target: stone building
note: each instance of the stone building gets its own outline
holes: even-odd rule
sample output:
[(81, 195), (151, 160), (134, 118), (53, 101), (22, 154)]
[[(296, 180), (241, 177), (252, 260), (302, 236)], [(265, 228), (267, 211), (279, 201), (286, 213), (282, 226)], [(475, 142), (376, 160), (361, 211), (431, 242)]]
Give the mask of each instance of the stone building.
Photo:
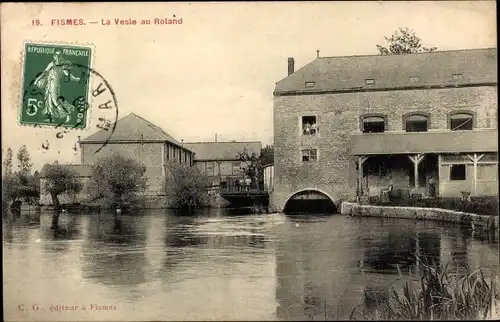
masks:
[(244, 173), (245, 163), (241, 162), (238, 153), (242, 153), (245, 151), (250, 157), (254, 152), (257, 157), (260, 157), (262, 145), (260, 141), (254, 141), (252, 142), (199, 142), (185, 143), (184, 146), (195, 153), (194, 159), (194, 163), (200, 171), (210, 177), (213, 185), (218, 185), (222, 183), (222, 185), (230, 186), (234, 185), (234, 181), (244, 178)]
[[(192, 166), (194, 162), (194, 153), (185, 147), (178, 141), (159, 127), (138, 115), (131, 113), (117, 121), (114, 132), (110, 135), (111, 129), (105, 130), (103, 129), (79, 141), (81, 156), (81, 164), (65, 165), (76, 171), (81, 177), (84, 187), (77, 196), (60, 196), (61, 204), (79, 202), (87, 199), (87, 184), (90, 178), (92, 167), (99, 158), (110, 156), (117, 152), (126, 157), (132, 158), (146, 167), (147, 186), (144, 192), (145, 196), (153, 196), (164, 195), (164, 184), (169, 162), (176, 162)], [(40, 203), (44, 205), (53, 204), (50, 196), (43, 188), (42, 183)], [(46, 171), (42, 170), (41, 181), (46, 180), (44, 176)]]
[(379, 195), (382, 189), (409, 190), (411, 194), (423, 196), (460, 197), (463, 192), (470, 192), (472, 196), (494, 195), (498, 194), (497, 95), (497, 56), (495, 48), (398, 55), (385, 55), (334, 57), (318, 57), (295, 72), (293, 58), (288, 59), (288, 76), (276, 83), (274, 94), (274, 190), (270, 200), (278, 210), (283, 210), (287, 203), (298, 198), (314, 198), (331, 200), (336, 206), (342, 199), (352, 199), (358, 196)]
[(164, 194), (163, 188), (168, 162), (172, 161), (184, 164), (192, 165), (194, 160), (194, 153), (185, 147), (178, 141), (159, 127), (145, 119), (133, 113), (131, 113), (117, 121), (115, 131), (109, 136), (110, 130), (101, 130), (79, 142), (81, 150), (81, 164), (86, 165), (93, 165), (101, 157), (106, 157), (116, 153), (132, 158), (146, 166), (146, 171), (145, 175), (148, 180), (145, 194)]

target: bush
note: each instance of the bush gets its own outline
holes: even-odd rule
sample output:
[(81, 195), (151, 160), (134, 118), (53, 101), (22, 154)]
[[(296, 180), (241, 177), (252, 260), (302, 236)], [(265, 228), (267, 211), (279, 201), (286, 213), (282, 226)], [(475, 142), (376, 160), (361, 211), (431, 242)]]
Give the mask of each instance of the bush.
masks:
[(20, 184), (19, 183), (17, 177), (11, 174), (7, 175), (2, 176), (2, 212), (6, 211), (8, 208), (11, 202), (12, 201), (16, 199), (17, 192), (15, 187)]
[(166, 195), (171, 207), (185, 209), (192, 209), (207, 206), (209, 202), (208, 197), (207, 188), (210, 184), (208, 177), (203, 174), (195, 167), (190, 167), (185, 165), (171, 162), (169, 165), (170, 172), (166, 179), (165, 186)]
[(100, 158), (93, 168), (88, 190), (91, 200), (98, 200), (98, 204), (104, 208), (116, 208), (131, 209), (140, 208), (143, 204), (143, 198), (138, 194), (146, 188), (147, 180), (145, 176), (146, 168), (131, 158), (124, 157), (120, 154), (116, 153), (111, 156)]
[(44, 189), (50, 193), (53, 203), (56, 208), (60, 208), (60, 203), (58, 197), (60, 194), (67, 193), (73, 195), (79, 192), (82, 188), (82, 183), (78, 173), (69, 167), (64, 165), (55, 164), (51, 165), (46, 165), (46, 180), (44, 184)]

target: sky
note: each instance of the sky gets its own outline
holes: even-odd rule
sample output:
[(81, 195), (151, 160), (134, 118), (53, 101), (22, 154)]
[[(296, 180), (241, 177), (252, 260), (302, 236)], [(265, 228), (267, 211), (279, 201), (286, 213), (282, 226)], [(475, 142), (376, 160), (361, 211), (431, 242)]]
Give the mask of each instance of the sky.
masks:
[[(108, 81), (117, 96), (119, 118), (133, 112), (154, 123), (179, 140), (186, 142), (213, 141), (216, 133), (219, 141), (261, 141), (263, 145), (273, 144), (273, 92), (275, 83), (287, 76), (287, 57), (294, 57), (296, 70), (315, 59), (317, 49), (321, 56), (336, 56), (377, 54), (376, 44), (384, 44), (384, 36), (389, 36), (400, 27), (409, 27), (421, 38), (424, 46), (447, 50), (496, 47), (496, 5), (495, 1), (381, 2), (349, 2), (187, 3), (55, 3), (35, 4), (5, 3), (1, 5), (1, 42), (2, 98), (1, 103), (2, 125), (2, 156), (9, 146), (16, 152), (22, 144), (26, 144), (34, 164), (33, 170), (39, 170), (46, 162), (79, 163), (80, 152), (75, 146), (78, 136), (85, 137), (97, 131), (96, 124), (97, 111), (93, 110), (91, 123), (86, 130), (67, 133), (62, 139), (56, 138), (54, 129), (42, 129), (19, 125), (20, 89), (22, 82), (23, 43), (27, 41), (90, 45), (94, 47), (94, 68)], [(137, 19), (174, 18), (182, 18), (182, 25), (114, 25), (114, 19)], [(86, 26), (51, 26), (52, 19), (84, 19)], [(41, 26), (31, 26), (34, 19), (39, 19)], [(51, 145), (47, 151), (41, 147), (46, 141)], [(111, 25), (102, 25), (102, 21), (110, 20)]]

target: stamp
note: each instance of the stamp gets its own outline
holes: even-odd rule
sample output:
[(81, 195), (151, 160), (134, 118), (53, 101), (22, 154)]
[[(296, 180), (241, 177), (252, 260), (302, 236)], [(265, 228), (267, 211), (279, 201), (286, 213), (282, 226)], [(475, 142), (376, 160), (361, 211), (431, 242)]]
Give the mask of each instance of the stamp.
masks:
[(20, 125), (56, 129), (55, 137), (61, 139), (71, 130), (91, 130), (94, 126), (103, 133), (98, 138), (102, 145), (95, 153), (102, 149), (108, 142), (115, 129), (118, 116), (118, 104), (115, 93), (106, 79), (99, 73), (91, 67), (93, 48), (85, 46), (79, 46), (60, 44), (36, 43), (25, 43), (24, 50), (23, 88), (19, 119)]
[(88, 116), (88, 110), (84, 110), (80, 107), (89, 102), (90, 86), (88, 72), (76, 66), (91, 66), (92, 60), (92, 48), (80, 46), (54, 45), (39, 43), (25, 43), (24, 48), (23, 91), (22, 105), (20, 109), (20, 124), (25, 125), (52, 126), (61, 126), (79, 129), (83, 129), (87, 126)]

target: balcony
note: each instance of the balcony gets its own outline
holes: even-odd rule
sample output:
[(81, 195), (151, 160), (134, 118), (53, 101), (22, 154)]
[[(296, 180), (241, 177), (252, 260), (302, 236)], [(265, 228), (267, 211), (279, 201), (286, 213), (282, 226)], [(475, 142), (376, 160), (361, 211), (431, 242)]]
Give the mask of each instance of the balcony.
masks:
[(485, 129), (483, 130), (462, 131), (422, 132), (404, 132), (366, 133), (351, 135), (350, 146), (350, 155), (402, 154), (419, 153), (450, 153), (473, 152), (498, 152), (498, 133), (496, 129)]

